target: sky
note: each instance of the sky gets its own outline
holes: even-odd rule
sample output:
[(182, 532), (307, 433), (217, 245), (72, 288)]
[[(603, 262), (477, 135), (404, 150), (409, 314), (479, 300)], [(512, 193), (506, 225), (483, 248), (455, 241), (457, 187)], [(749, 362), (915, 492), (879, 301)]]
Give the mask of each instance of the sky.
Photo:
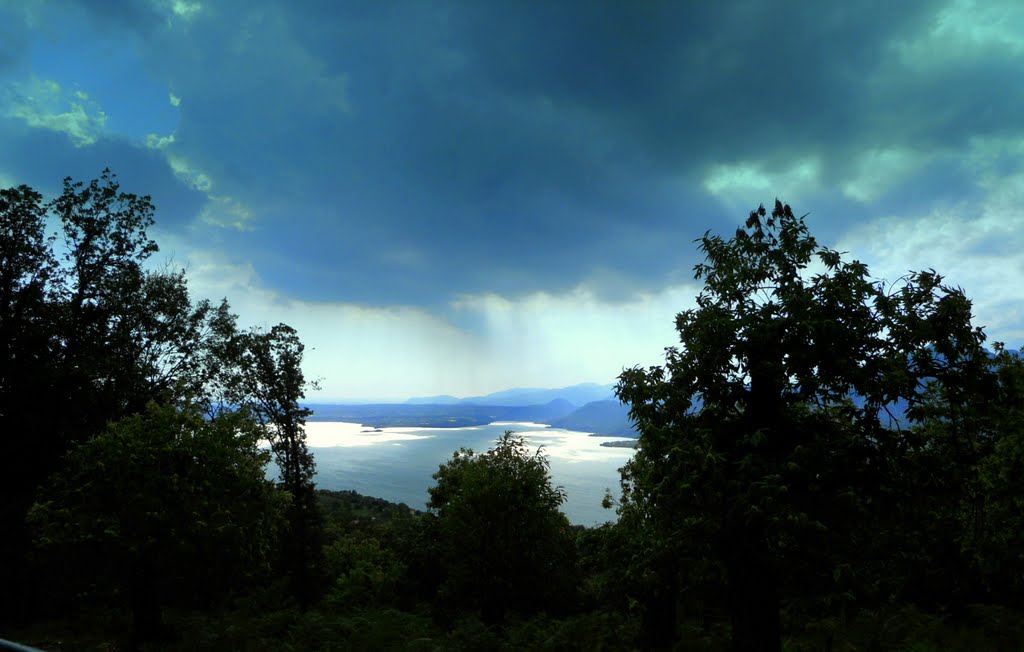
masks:
[(750, 210), (779, 198), (803, 215), (817, 240), (867, 263), (874, 277), (895, 280), (910, 270), (934, 268), (965, 290), (990, 338), (1020, 348), (1024, 335), (1024, 2), (910, 0), (676, 2), (522, 1), (0, 0), (0, 188), (24, 183), (52, 197), (66, 175), (87, 182), (109, 166), (125, 190), (154, 197), (159, 258), (186, 269), (194, 298), (227, 298), (245, 327), (290, 323), (306, 343), (306, 375), (321, 381), (309, 400), (393, 400), (437, 394), (477, 395), (515, 386), (556, 387), (582, 382), (611, 383), (624, 368), (662, 362), (664, 347), (677, 344), (673, 316), (694, 305), (696, 240), (708, 230), (730, 236)]

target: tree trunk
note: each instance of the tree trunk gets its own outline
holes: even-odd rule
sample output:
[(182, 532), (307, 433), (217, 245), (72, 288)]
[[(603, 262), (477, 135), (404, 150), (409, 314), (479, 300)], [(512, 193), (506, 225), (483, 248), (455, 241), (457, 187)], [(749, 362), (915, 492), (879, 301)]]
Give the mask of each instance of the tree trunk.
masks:
[(781, 627), (778, 588), (771, 561), (764, 544), (763, 538), (745, 528), (731, 528), (728, 544), (729, 548), (728, 567), (729, 599), (732, 629), (732, 649), (736, 652), (781, 652)]
[(157, 593), (152, 562), (143, 551), (142, 556), (138, 561), (131, 582), (131, 608), (133, 620), (133, 630), (131, 644), (133, 649), (155, 639), (159, 636), (162, 625), (162, 611)]
[(655, 589), (645, 602), (641, 626), (640, 639), (639, 643), (641, 648), (647, 650), (672, 650), (677, 640), (677, 594), (675, 582), (670, 582)]
[(765, 327), (758, 331), (749, 352), (750, 386), (744, 418), (745, 435), (762, 432), (766, 441), (758, 446), (748, 444), (733, 452), (732, 458), (737, 461), (749, 453), (759, 460), (761, 468), (753, 477), (738, 478), (739, 486), (735, 487), (730, 511), (726, 516), (724, 528), (732, 631), (732, 647), (734, 651), (781, 652), (780, 600), (773, 556), (768, 548), (764, 528), (756, 520), (752, 523), (746, 509), (745, 485), (769, 468), (776, 466), (788, 447), (783, 435), (787, 430), (780, 410), (783, 403), (782, 391), (786, 383), (782, 371), (781, 356), (774, 344), (779, 339), (773, 329)]

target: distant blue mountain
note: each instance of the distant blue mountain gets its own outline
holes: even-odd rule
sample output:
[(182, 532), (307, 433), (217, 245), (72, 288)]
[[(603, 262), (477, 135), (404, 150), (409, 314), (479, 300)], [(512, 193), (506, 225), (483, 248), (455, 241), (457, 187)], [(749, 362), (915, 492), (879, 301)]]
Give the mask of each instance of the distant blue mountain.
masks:
[(339, 421), (359, 423), (374, 427), (420, 427), (439, 428), (483, 425), (498, 421), (522, 421), (549, 423), (574, 411), (574, 406), (563, 399), (555, 399), (545, 404), (524, 406), (504, 406), (463, 404), (380, 404), (358, 405), (316, 404), (308, 406), (314, 411), (309, 421)]
[(583, 383), (567, 387), (555, 389), (541, 388), (516, 388), (505, 390), (482, 396), (463, 398), (461, 403), (467, 404), (513, 406), (542, 405), (558, 399), (567, 401), (575, 406), (581, 406), (590, 402), (607, 399), (613, 396), (613, 384), (601, 385), (594, 383)]
[(487, 395), (462, 399), (449, 395), (410, 398), (403, 403), (343, 404), (308, 404), (313, 411), (310, 421), (350, 421), (376, 427), (414, 426), (419, 427), (458, 427), (482, 425), (497, 421), (528, 421), (549, 424), (568, 415), (581, 405), (613, 396), (613, 384), (584, 383), (568, 387), (555, 389), (539, 388), (514, 388)]
[[(879, 417), (883, 426), (891, 428), (905, 428), (913, 425), (906, 413), (909, 407), (909, 402), (905, 399), (901, 399), (891, 404), (887, 405), (879, 411)], [(857, 407), (863, 407), (865, 403), (864, 399), (856, 394), (851, 397)], [(1020, 351), (1016, 349), (1006, 349), (1007, 353), (1019, 357)], [(988, 350), (986, 352), (990, 359), (995, 359), (995, 352)], [(936, 359), (942, 361), (946, 359), (940, 354), (936, 354)]]
[(552, 426), (566, 429), (592, 433), (602, 436), (630, 438), (636, 438), (640, 436), (628, 414), (630, 407), (623, 404), (616, 399), (611, 399), (591, 402), (563, 417), (552, 421)]
[[(640, 436), (628, 415), (629, 407), (620, 403), (614, 395), (614, 384), (584, 383), (563, 388), (514, 388), (486, 395), (460, 399), (450, 395), (411, 398), (400, 404), (332, 404), (308, 405), (315, 411), (310, 420), (329, 421), (351, 421), (379, 427), (394, 426), (446, 427), (482, 425), (496, 421), (530, 421), (549, 424), (556, 427), (593, 433), (611, 437), (634, 438)], [(888, 406), (889, 412), (882, 411), (880, 415), (883, 425), (890, 427), (905, 427), (910, 424), (906, 416), (907, 401), (900, 401)], [(864, 405), (863, 398), (854, 395), (850, 397), (859, 407)], [(701, 400), (695, 399), (692, 409), (700, 410)], [(1008, 350), (1015, 355), (1017, 350)]]

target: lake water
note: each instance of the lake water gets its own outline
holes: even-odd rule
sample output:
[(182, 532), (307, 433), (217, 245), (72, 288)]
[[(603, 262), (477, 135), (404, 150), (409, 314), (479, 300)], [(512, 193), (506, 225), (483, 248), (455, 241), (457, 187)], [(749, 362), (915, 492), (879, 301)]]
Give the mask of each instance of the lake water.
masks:
[(551, 428), (543, 424), (502, 422), (467, 428), (384, 428), (377, 432), (355, 423), (310, 421), (306, 425), (307, 443), (315, 457), (317, 468), (316, 483), (319, 488), (334, 490), (351, 490), (424, 510), (428, 497), (427, 489), (435, 483), (431, 475), (460, 447), (467, 447), (479, 452), (487, 451), (507, 429), (522, 435), (532, 450), (541, 445), (548, 458), (554, 484), (564, 488), (568, 497), (562, 508), (573, 524), (594, 526), (616, 518), (614, 511), (602, 509), (601, 502), (607, 488), (619, 497), (619, 468), (632, 456), (633, 449), (603, 447), (599, 444), (609, 438), (591, 437), (586, 433)]

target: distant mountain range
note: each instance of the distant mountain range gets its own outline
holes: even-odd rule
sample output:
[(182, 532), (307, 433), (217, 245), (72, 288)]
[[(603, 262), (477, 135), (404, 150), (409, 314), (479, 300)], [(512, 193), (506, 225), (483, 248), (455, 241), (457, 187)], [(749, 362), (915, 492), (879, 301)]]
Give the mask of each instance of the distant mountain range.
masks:
[(578, 407), (596, 401), (612, 399), (614, 384), (601, 385), (596, 383), (583, 383), (567, 387), (555, 389), (545, 388), (514, 388), (480, 396), (462, 398), (446, 395), (412, 398), (404, 402), (408, 405), (443, 405), (464, 404), (499, 406), (530, 406), (547, 404), (554, 400), (564, 400)]
[(340, 421), (355, 422), (374, 427), (461, 427), (483, 425), (496, 421), (525, 421), (548, 423), (572, 413), (576, 407), (564, 400), (556, 399), (546, 404), (529, 406), (493, 406), (469, 404), (381, 404), (359, 405), (308, 405), (314, 411), (310, 421)]
[[(548, 424), (554, 427), (591, 433), (600, 436), (634, 439), (640, 437), (628, 414), (629, 408), (618, 401), (613, 392), (614, 384), (584, 383), (562, 388), (515, 388), (480, 396), (461, 398), (449, 395), (411, 398), (399, 404), (315, 404), (307, 406), (315, 411), (310, 421), (343, 421), (356, 422), (373, 427), (458, 427), (483, 425), (496, 421), (524, 421)], [(907, 402), (902, 400), (889, 405), (879, 415), (884, 425), (891, 427), (908, 425), (906, 414)], [(855, 404), (863, 406), (863, 398), (850, 395)], [(699, 410), (699, 398), (693, 405)]]
[(629, 438), (636, 438), (640, 435), (628, 415), (629, 406), (625, 405), (614, 399), (591, 402), (586, 404), (567, 415), (550, 422), (552, 426), (566, 429), (593, 433), (603, 436)]
[(356, 422), (373, 427), (461, 427), (487, 424), (496, 421), (524, 421), (548, 424), (556, 427), (593, 433), (604, 436), (634, 438), (638, 436), (628, 417), (628, 409), (614, 397), (613, 384), (584, 383), (563, 388), (515, 388), (481, 396), (462, 398), (446, 395), (412, 398), (401, 404), (312, 404), (308, 406), (314, 411), (310, 421), (343, 421)]

